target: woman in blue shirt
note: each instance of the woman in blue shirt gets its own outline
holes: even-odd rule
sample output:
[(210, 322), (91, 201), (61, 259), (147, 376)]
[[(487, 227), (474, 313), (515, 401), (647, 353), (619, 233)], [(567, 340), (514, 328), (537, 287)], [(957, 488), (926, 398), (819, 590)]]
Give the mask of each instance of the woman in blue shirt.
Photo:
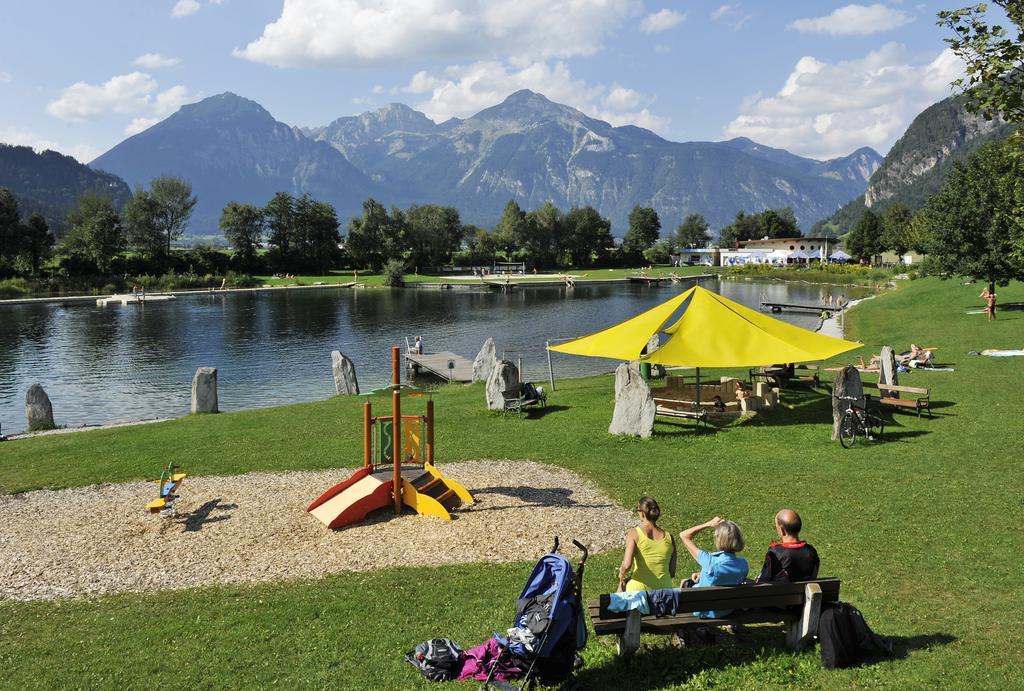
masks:
[[(682, 542), (702, 569), (692, 575), (692, 581), (683, 583), (683, 587), (701, 587), (739, 585), (746, 579), (749, 569), (747, 560), (735, 555), (744, 549), (744, 539), (738, 526), (734, 522), (717, 517), (709, 521), (683, 531), (680, 535)], [(714, 537), (715, 551), (710, 553), (699, 548), (693, 539), (696, 534), (708, 528), (714, 529)], [(718, 618), (728, 616), (733, 610), (717, 610), (704, 612), (694, 612), (695, 616), (703, 618)]]

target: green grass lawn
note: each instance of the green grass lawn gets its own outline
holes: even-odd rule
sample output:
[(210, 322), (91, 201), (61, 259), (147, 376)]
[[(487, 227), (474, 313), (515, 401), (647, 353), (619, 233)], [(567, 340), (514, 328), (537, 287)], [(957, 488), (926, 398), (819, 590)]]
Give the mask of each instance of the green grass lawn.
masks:
[[(865, 356), (884, 344), (938, 346), (937, 362), (955, 367), (957, 372), (912, 372), (900, 383), (932, 387), (935, 419), (893, 413), (883, 441), (846, 450), (830, 439), (830, 400), (824, 392), (795, 387), (783, 397), (794, 408), (700, 434), (688, 423), (659, 422), (652, 440), (624, 440), (607, 436), (613, 396), (610, 376), (558, 382), (546, 413), (507, 419), (484, 412), (482, 387), (450, 386), (436, 394), (438, 462), (480, 458), (522, 458), (557, 464), (580, 472), (625, 506), (646, 492), (660, 500), (665, 527), (676, 531), (719, 513), (737, 521), (746, 533), (748, 559), (757, 564), (772, 535), (771, 515), (783, 505), (801, 510), (807, 538), (820, 550), (823, 574), (843, 578), (842, 598), (859, 606), (875, 630), (896, 640), (899, 657), (847, 671), (822, 671), (816, 653), (785, 652), (780, 634), (751, 633), (741, 644), (677, 651), (658, 638), (648, 638), (632, 664), (616, 662), (611, 640), (590, 640), (582, 680), (586, 688), (732, 688), (799, 687), (1011, 688), (1023, 685), (1022, 503), (1020, 387), (1024, 379), (1024, 360), (965, 356), (968, 350), (1024, 347), (1024, 309), (1006, 307), (994, 323), (964, 312), (978, 307), (978, 287), (924, 278), (862, 304), (847, 316), (849, 335), (865, 341)], [(521, 564), (405, 569), (251, 587), (226, 587), (53, 602), (0, 604), (0, 688), (283, 686), (357, 688), (428, 687), (401, 656), (423, 639), (442, 634), (470, 646), (507, 627), (518, 592), (538, 554), (524, 554)], [(196, 417), (133, 428), (94, 431), (0, 444), (0, 493), (148, 478), (170, 459), (194, 475), (359, 465), (359, 399), (336, 399), (281, 408)], [(592, 556), (584, 586), (590, 597), (613, 588), (618, 552)], [(1024, 285), (999, 290), (1002, 303), (1024, 302)], [(402, 410), (420, 410), (424, 399), (408, 399)]]

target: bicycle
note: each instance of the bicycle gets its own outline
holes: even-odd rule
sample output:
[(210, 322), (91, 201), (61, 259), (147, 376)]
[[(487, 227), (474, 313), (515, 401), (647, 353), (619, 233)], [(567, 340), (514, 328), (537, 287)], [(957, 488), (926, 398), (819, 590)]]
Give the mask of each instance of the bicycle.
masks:
[(879, 440), (884, 431), (884, 421), (878, 416), (868, 411), (866, 407), (871, 400), (871, 396), (864, 394), (865, 406), (861, 407), (855, 404), (858, 398), (849, 396), (834, 396), (835, 398), (850, 402), (840, 421), (839, 430), (839, 438), (841, 445), (845, 448), (852, 448), (859, 433), (867, 440), (874, 441)]

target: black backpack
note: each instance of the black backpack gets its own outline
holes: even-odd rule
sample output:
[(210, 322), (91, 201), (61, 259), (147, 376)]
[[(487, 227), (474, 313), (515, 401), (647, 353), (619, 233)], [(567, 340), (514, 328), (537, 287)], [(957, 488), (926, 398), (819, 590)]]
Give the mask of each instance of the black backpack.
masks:
[(892, 644), (873, 632), (858, 609), (849, 603), (838, 602), (823, 605), (820, 617), (818, 634), (821, 648), (821, 659), (823, 667), (829, 669), (850, 667), (860, 664), (866, 656), (876, 652), (892, 655)]
[(448, 681), (456, 678), (460, 672), (462, 666), (463, 652), (459, 646), (449, 639), (445, 638), (436, 638), (424, 642), (416, 646), (414, 650), (405, 655), (405, 659), (422, 673), (425, 678), (431, 681)]

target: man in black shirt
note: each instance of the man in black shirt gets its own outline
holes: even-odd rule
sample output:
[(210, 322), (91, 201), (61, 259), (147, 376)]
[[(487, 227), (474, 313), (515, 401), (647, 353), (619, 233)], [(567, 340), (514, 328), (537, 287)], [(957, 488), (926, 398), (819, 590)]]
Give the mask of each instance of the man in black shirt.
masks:
[(778, 582), (792, 582), (812, 580), (817, 577), (819, 566), (819, 557), (814, 547), (800, 540), (799, 535), (802, 525), (799, 515), (793, 509), (782, 509), (775, 517), (775, 527), (782, 541), (771, 543), (760, 574), (757, 579), (757, 583)]

